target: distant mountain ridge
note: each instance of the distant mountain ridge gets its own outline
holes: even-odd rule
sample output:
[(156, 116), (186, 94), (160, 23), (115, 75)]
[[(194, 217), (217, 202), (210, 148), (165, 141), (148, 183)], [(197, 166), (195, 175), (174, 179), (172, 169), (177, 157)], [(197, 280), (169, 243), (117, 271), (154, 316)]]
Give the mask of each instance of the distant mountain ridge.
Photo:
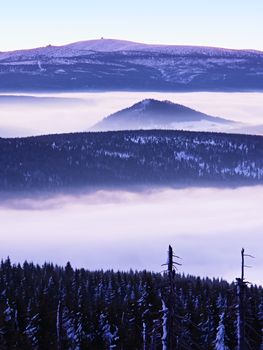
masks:
[(12, 58), (14, 56), (18, 57), (18, 56), (22, 57), (47, 56), (54, 57), (56, 52), (60, 56), (67, 57), (65, 56), (71, 57), (73, 53), (76, 54), (80, 54), (88, 51), (93, 52), (106, 52), (129, 51), (145, 51), (166, 53), (168, 52), (176, 54), (191, 54), (195, 53), (210, 56), (217, 54), (222, 57), (232, 56), (236, 57), (245, 55), (250, 56), (263, 55), (263, 52), (250, 49), (236, 49), (202, 46), (181, 45), (149, 44), (134, 42), (125, 40), (111, 39), (106, 39), (103, 38), (99, 39), (80, 41), (60, 46), (48, 45), (47, 46), (29, 49), (24, 49), (2, 52), (0, 50), (0, 59)]
[(100, 39), (73, 43), (61, 46), (54, 46), (50, 45), (34, 49), (5, 52), (0, 52), (0, 91), (65, 90), (121, 90), (196, 91), (205, 90), (228, 91), (263, 90), (263, 52), (252, 50), (235, 50), (218, 48), (171, 45), (152, 45), (136, 43), (122, 40), (108, 39)]
[(163, 101), (152, 99), (145, 99), (129, 107), (115, 113), (105, 118), (93, 126), (90, 130), (97, 131), (128, 130), (139, 129), (173, 129), (182, 127), (183, 123), (190, 122), (195, 122), (206, 121), (212, 124), (234, 124), (234, 122), (229, 120), (217, 117), (213, 117), (190, 108), (183, 105), (173, 103), (167, 100)]

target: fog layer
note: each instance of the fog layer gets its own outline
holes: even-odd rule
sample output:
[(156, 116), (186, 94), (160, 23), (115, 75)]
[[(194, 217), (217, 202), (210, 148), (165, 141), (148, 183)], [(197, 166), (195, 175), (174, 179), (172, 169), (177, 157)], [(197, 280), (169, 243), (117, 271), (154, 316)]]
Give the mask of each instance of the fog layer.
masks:
[(263, 253), (263, 240), (262, 236), (263, 220), (262, 212), (263, 186), (235, 189), (190, 189), (174, 190), (166, 189), (141, 193), (103, 191), (76, 197), (63, 196), (40, 200), (24, 199), (2, 202), (0, 209), (1, 234), (0, 245), (0, 256), (5, 258), (9, 255), (12, 261), (19, 262), (26, 260), (42, 263), (48, 261), (64, 265), (68, 260), (75, 266), (91, 269), (143, 269), (162, 271), (162, 265), (166, 260), (166, 252), (169, 243), (175, 248), (177, 254), (183, 258), (180, 272), (204, 276), (218, 276), (232, 280), (240, 274), (240, 251), (242, 247), (257, 258), (247, 262), (254, 267), (246, 271), (246, 278), (252, 282), (262, 283)]
[[(149, 98), (153, 98), (161, 100), (169, 100), (175, 103), (183, 104), (187, 106), (208, 114), (248, 124), (248, 126), (238, 127), (237, 132), (245, 132), (262, 134), (263, 126), (263, 93), (209, 93), (204, 92), (196, 93), (174, 93), (140, 92), (108, 92), (106, 93), (75, 93), (53, 94), (34, 94), (34, 98), (27, 96), (18, 96), (6, 98), (6, 95), (0, 95), (0, 137), (6, 137), (25, 136), (55, 133), (86, 131), (97, 122), (110, 114), (127, 107), (143, 99)], [(196, 130), (201, 130), (199, 125)], [(195, 129), (194, 125), (191, 129)]]

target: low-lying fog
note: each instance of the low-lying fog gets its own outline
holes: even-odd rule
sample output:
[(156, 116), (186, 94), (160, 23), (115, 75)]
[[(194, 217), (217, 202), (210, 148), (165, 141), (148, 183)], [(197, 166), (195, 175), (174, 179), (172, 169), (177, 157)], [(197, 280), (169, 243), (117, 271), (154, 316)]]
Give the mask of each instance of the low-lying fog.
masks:
[[(69, 260), (75, 266), (81, 266), (91, 269), (104, 268), (125, 269), (148, 269), (162, 272), (161, 264), (165, 263), (168, 244), (172, 244), (176, 251), (183, 259), (182, 272), (204, 276), (220, 276), (232, 280), (239, 275), (240, 259), (240, 248), (245, 247), (247, 252), (257, 257), (252, 261), (247, 261), (254, 266), (246, 272), (248, 280), (262, 284), (263, 254), (263, 217), (262, 213), (263, 187), (232, 189), (196, 189), (151, 191), (142, 193), (120, 192), (99, 192), (76, 197), (58, 197), (51, 199), (0, 201), (0, 220), (1, 224), (0, 257), (9, 256), (15, 262), (27, 260), (42, 263), (47, 260), (63, 265)], [(263, 93), (183, 93), (113, 92), (111, 93), (85, 93), (39, 94), (32, 96), (8, 96), (0, 95), (0, 137), (9, 137), (80, 131), (85, 131), (103, 117), (146, 98), (152, 98), (180, 103), (208, 114), (253, 125), (244, 127), (247, 132), (263, 134), (263, 128), (256, 125), (263, 125)]]
[[(127, 107), (143, 99), (149, 98), (153, 98), (161, 100), (169, 100), (175, 103), (180, 103), (213, 116), (217, 116), (248, 124), (247, 126), (237, 126), (236, 132), (242, 132), (259, 134), (263, 134), (263, 93), (209, 93), (205, 92), (195, 93), (174, 93), (140, 92), (107, 92), (103, 93), (69, 93), (22, 95), (24, 96), (15, 95), (7, 97), (6, 95), (0, 95), (0, 137), (7, 137), (24, 136), (54, 133), (86, 131), (97, 122), (110, 114)], [(194, 129), (200, 130), (200, 127), (193, 126)]]
[(243, 246), (247, 253), (254, 255), (257, 259), (247, 259), (247, 265), (253, 265), (253, 269), (247, 269), (246, 276), (249, 281), (262, 284), (263, 254), (263, 239), (262, 235), (263, 225), (262, 205), (263, 199), (263, 186), (235, 189), (200, 189), (196, 188), (177, 190), (165, 189), (138, 193), (132, 192), (103, 191), (80, 196), (61, 196), (47, 199), (18, 199), (1, 202), (0, 213), (1, 230), (0, 247), (0, 257), (9, 257), (14, 262), (32, 261), (42, 263), (46, 261), (63, 264), (70, 260), (74, 266), (92, 269), (145, 269), (157, 271), (163, 271), (162, 264), (166, 262), (166, 253), (169, 243), (175, 248), (176, 254), (183, 258), (180, 272), (204, 276), (221, 276), (231, 281), (240, 274), (240, 251)]

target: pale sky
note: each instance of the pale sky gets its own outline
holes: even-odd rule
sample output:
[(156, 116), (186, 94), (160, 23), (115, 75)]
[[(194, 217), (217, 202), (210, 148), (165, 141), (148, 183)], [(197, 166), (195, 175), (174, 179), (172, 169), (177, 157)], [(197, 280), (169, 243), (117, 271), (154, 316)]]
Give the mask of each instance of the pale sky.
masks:
[(147, 43), (199, 45), (215, 46), (233, 48), (246, 48), (263, 50), (263, 0), (134, 0), (16, 0), (0, 1), (1, 5), (0, 16), (0, 51), (45, 46), (49, 44), (58, 45), (83, 40), (95, 39), (100, 37), (122, 39)]

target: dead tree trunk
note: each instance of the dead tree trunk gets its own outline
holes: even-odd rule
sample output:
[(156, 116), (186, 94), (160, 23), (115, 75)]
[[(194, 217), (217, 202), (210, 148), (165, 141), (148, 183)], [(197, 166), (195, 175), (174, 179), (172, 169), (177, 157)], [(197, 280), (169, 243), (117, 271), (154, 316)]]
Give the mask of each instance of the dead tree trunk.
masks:
[(175, 276), (175, 272), (173, 268), (173, 250), (171, 246), (169, 244), (168, 257), (168, 273), (170, 288), (169, 294), (168, 309), (168, 337), (167, 341), (168, 349), (175, 349), (174, 339), (175, 325)]
[(176, 265), (182, 265), (174, 261), (174, 258), (180, 258), (174, 255), (171, 245), (169, 245), (168, 252), (168, 258), (167, 265), (167, 269), (169, 284), (168, 290), (167, 307), (165, 318), (165, 326), (166, 330), (163, 331), (167, 334), (163, 338), (163, 349), (173, 350), (177, 350), (176, 339), (176, 303), (175, 280), (175, 275)]
[(244, 300), (244, 291), (245, 287), (244, 283), (241, 278), (237, 278), (237, 294), (238, 304), (237, 309), (238, 307), (237, 316), (237, 340), (238, 344), (237, 346), (237, 350), (244, 350), (246, 349), (245, 342), (245, 321)]
[(245, 265), (245, 256), (249, 257), (254, 258), (253, 256), (246, 254), (245, 253), (244, 248), (242, 248), (241, 253), (241, 278), (236, 278), (237, 284), (237, 350), (246, 350), (248, 349), (247, 344), (245, 330), (245, 297), (247, 285), (248, 282), (245, 281), (244, 271), (245, 267), (251, 267)]

